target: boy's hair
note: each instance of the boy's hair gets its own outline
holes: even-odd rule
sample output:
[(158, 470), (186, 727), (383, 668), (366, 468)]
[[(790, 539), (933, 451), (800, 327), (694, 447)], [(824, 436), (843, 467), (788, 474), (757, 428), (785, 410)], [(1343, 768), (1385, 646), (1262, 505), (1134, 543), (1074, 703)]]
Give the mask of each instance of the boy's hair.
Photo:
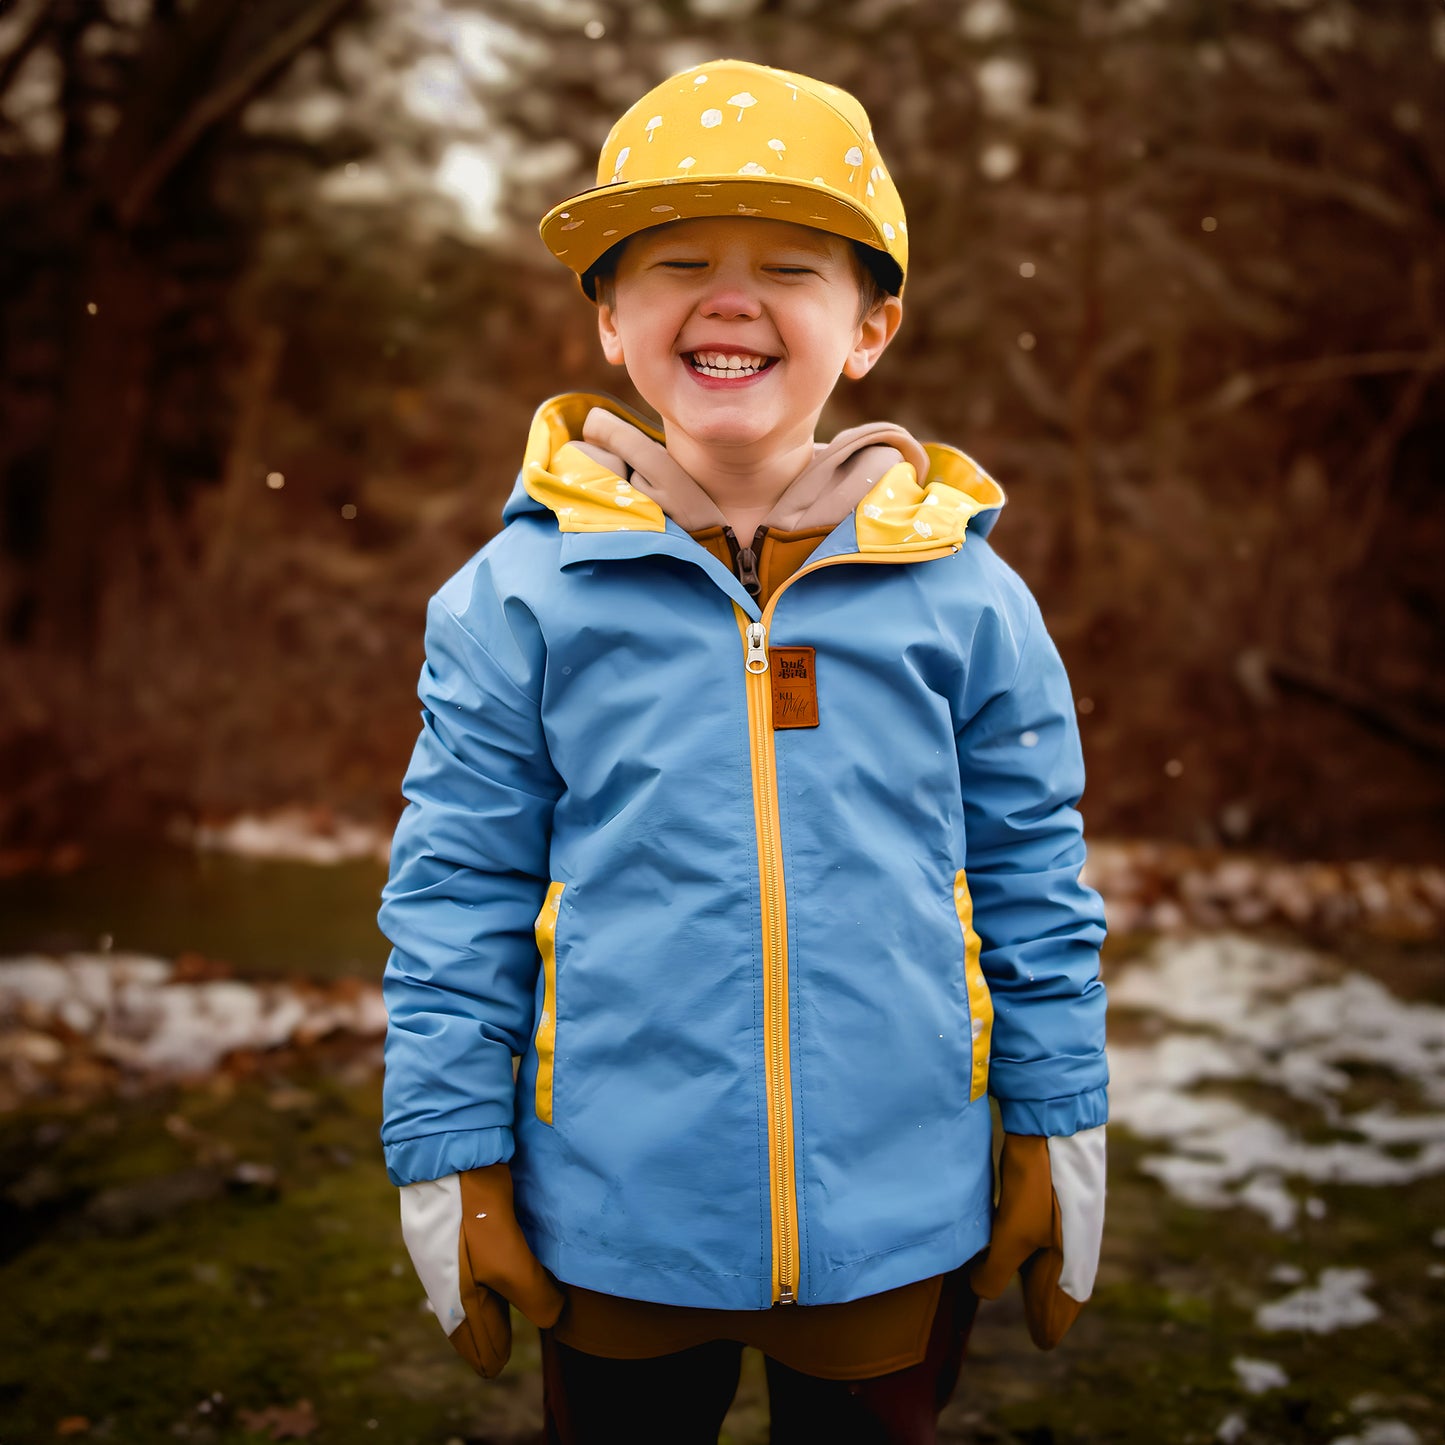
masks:
[[(860, 293), (858, 321), (864, 320), (891, 294), (899, 289), (896, 264), (887, 256), (860, 242), (852, 241), (851, 246)], [(627, 243), (625, 239), (611, 246), (582, 277), (582, 285), (589, 295), (615, 308), (615, 278), (622, 251)]]

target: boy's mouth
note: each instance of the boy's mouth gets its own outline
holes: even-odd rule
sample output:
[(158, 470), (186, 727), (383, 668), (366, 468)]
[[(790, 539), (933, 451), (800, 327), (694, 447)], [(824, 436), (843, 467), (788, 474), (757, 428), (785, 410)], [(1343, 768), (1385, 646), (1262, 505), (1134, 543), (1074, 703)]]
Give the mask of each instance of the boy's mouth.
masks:
[(684, 354), (689, 367), (699, 374), (721, 380), (735, 380), (754, 376), (771, 367), (777, 358), (750, 353), (728, 352), (713, 350), (700, 350)]

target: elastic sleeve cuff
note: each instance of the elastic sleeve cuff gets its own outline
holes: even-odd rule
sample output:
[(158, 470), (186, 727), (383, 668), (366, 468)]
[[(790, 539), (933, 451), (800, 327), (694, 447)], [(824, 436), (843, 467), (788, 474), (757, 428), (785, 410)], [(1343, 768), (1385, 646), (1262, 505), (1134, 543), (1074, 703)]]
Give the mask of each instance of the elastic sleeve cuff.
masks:
[(1051, 1137), (1068, 1136), (1106, 1123), (1108, 1115), (1107, 1088), (1101, 1087), (1081, 1094), (1046, 1100), (1025, 1100), (996, 1098), (1003, 1127), (1006, 1133)]
[(513, 1132), (510, 1127), (499, 1126), (479, 1130), (451, 1132), (423, 1136), (386, 1145), (384, 1151), (388, 1177), (393, 1184), (399, 1186), (439, 1179), (447, 1175), (511, 1160), (514, 1150)]

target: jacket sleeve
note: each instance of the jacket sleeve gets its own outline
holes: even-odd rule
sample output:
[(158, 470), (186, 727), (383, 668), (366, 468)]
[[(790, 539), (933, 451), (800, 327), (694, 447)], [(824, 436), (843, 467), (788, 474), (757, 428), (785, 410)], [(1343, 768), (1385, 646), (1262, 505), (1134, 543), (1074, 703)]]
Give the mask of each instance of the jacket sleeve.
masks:
[(1083, 759), (1073, 700), (1066, 672), (1032, 596), (1019, 584), (1022, 604), (1013, 620), (1021, 642), (991, 649), (997, 662), (1016, 664), (1002, 686), (978, 706), (958, 733), (966, 835), (966, 871), (984, 975), (995, 1007), (989, 1083), (1007, 1133), (1049, 1136), (1070, 1135), (1106, 1122), (1105, 991), (1099, 976), (1099, 950), (1106, 932), (1102, 899), (1078, 877), (1086, 855), (1078, 804), (1084, 785)]
[(560, 787), (543, 738), (540, 711), (542, 647), (534, 619), (497, 598), (482, 565), (467, 593), (457, 578), (429, 604), (420, 686), (423, 725), (402, 787), (408, 803), (397, 828), (378, 922), (393, 945), (382, 985), (389, 1019), (385, 1047), (382, 1141), (391, 1182), (402, 1186), (511, 1159), (513, 1148), (514, 1057), (528, 1048), (539, 966), (533, 926), (545, 898), (552, 815)]

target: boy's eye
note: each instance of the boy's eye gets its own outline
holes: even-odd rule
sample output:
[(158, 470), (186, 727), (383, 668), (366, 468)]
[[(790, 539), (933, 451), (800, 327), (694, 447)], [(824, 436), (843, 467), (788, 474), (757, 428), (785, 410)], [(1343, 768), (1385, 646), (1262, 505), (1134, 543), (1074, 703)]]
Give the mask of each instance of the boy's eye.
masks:
[(677, 271), (689, 271), (701, 269), (705, 266), (706, 262), (691, 260), (671, 259), (660, 261), (660, 265), (663, 269)]
[(794, 276), (810, 275), (814, 273), (814, 268), (803, 265), (777, 265), (770, 268), (775, 274)]

